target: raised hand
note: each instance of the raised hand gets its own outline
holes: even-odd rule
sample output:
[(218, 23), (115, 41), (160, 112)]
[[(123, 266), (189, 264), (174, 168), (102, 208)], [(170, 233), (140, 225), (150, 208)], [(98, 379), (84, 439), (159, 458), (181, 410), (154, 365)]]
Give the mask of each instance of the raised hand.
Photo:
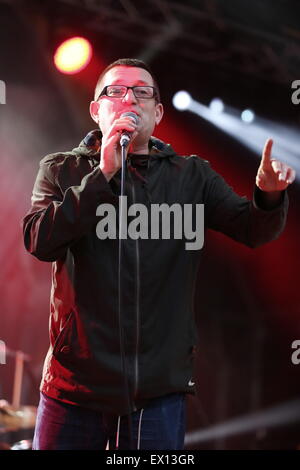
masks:
[(273, 143), (273, 139), (268, 139), (265, 144), (264, 149), (262, 154), (262, 158), (256, 177), (256, 184), (262, 191), (269, 192), (276, 192), (285, 190), (295, 179), (296, 174), (294, 169), (282, 162), (278, 160), (271, 158), (271, 152)]

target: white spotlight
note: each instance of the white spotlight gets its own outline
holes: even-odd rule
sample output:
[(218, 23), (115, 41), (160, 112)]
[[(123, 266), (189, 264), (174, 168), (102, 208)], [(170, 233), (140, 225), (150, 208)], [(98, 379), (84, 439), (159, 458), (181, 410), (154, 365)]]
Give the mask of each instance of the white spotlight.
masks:
[(219, 98), (215, 98), (213, 99), (212, 99), (209, 105), (210, 110), (215, 114), (219, 114), (223, 112), (224, 108), (224, 104), (222, 100)]
[(241, 114), (241, 119), (246, 123), (251, 123), (253, 122), (255, 117), (254, 112), (249, 109), (245, 109)]
[(191, 96), (188, 92), (184, 91), (178, 91), (173, 97), (173, 98), (172, 102), (175, 108), (182, 111), (188, 109), (190, 105), (192, 100)]

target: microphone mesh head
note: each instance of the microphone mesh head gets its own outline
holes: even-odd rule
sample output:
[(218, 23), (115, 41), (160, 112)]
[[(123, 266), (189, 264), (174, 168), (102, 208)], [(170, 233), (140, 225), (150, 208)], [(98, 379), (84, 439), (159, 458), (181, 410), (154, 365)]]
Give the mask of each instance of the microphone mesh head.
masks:
[(137, 126), (139, 119), (138, 115), (133, 112), (124, 112), (126, 113), (122, 113), (121, 117), (132, 117), (135, 121), (135, 123)]

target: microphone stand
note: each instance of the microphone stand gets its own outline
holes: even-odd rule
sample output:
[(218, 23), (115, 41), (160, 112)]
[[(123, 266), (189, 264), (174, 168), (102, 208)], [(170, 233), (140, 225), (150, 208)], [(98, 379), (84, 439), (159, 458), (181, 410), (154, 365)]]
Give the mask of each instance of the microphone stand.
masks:
[[(120, 141), (122, 162), (121, 173), (121, 185), (119, 215), (119, 227), (118, 272), (118, 311), (119, 329), (120, 349), (125, 391), (127, 400), (128, 410), (128, 425), (130, 440), (130, 448), (133, 449), (132, 426), (132, 420), (130, 411), (131, 409), (131, 402), (129, 386), (129, 378), (127, 370), (126, 358), (124, 342), (124, 333), (122, 321), (122, 287), (121, 270), (123, 246), (122, 237), (128, 227), (124, 227), (124, 220), (126, 220), (124, 216), (124, 207), (123, 198), (125, 194), (125, 180), (126, 158), (126, 149), (130, 141), (130, 137), (126, 134), (122, 134)], [(117, 446), (116, 451), (118, 448), (118, 436), (117, 439)]]
[(15, 351), (8, 348), (6, 348), (6, 355), (15, 358), (14, 380), (13, 381), (12, 404), (12, 408), (15, 410), (19, 410), (21, 403), (21, 396), (23, 377), (24, 362), (28, 362), (31, 361), (31, 357), (23, 352), (19, 350)]

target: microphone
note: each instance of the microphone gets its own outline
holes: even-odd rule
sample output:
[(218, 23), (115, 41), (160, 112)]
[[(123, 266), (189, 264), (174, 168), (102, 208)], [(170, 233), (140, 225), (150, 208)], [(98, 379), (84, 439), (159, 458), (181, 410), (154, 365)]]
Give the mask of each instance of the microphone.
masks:
[[(127, 147), (130, 141), (132, 134), (131, 132), (126, 131), (122, 131), (120, 139), (120, 145), (124, 147)], [(122, 114), (121, 117), (126, 117), (128, 116), (134, 119), (136, 125), (137, 124), (138, 124), (139, 117), (133, 112), (126, 112)]]

